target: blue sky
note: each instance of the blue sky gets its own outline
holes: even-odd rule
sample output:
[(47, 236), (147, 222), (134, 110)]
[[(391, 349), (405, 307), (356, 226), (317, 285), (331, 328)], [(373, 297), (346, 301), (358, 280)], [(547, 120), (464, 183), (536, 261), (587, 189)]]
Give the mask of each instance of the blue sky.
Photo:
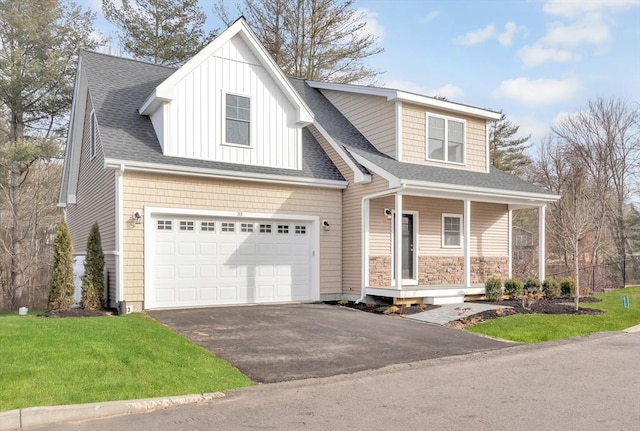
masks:
[[(385, 86), (430, 95), (444, 96), (453, 101), (496, 110), (502, 109), (514, 123), (520, 125), (520, 135), (532, 134), (534, 144), (545, 136), (556, 118), (583, 109), (590, 99), (615, 97), (640, 104), (640, 0), (522, 0), (459, 0), (447, 1), (425, 0), (356, 0), (354, 5), (364, 13), (368, 24), (367, 31), (377, 36), (385, 52), (369, 59), (367, 63), (375, 69), (385, 71), (378, 81)], [(101, 0), (85, 0), (86, 4), (98, 13), (96, 24), (98, 30), (113, 40), (112, 52), (118, 53), (115, 29), (104, 20), (100, 8)], [(212, 12), (214, 0), (199, 0), (208, 17), (207, 27), (223, 29), (223, 25)], [(236, 1), (229, 1), (232, 10)]]

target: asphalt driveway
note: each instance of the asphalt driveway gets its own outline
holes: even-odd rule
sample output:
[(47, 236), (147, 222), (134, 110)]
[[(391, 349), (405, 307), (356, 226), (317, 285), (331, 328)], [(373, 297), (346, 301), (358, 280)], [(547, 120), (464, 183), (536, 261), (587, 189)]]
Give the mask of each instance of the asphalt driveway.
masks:
[(326, 304), (293, 304), (289, 305), (276, 305), (148, 311), (149, 315), (230, 362), (254, 381), (266, 383), (351, 373), (395, 364), (496, 349), (514, 345), (457, 330), (434, 326), (389, 316), (383, 316)]

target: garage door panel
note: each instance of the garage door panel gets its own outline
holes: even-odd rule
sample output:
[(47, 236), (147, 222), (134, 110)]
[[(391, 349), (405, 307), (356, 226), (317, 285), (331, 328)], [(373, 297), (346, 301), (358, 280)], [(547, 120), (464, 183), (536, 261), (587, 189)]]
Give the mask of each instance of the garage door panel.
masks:
[(259, 220), (237, 221), (212, 218), (206, 220), (186, 217), (180, 217), (156, 219), (153, 241), (151, 263), (153, 268), (150, 307), (172, 307), (226, 304), (261, 303), (316, 299), (311, 289), (311, 238), (309, 225), (303, 222), (279, 222)]

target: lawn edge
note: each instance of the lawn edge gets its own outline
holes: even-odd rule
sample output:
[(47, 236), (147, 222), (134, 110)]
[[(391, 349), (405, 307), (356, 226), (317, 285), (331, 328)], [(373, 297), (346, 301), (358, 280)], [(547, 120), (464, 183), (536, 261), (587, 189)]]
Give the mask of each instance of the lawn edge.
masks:
[(65, 422), (83, 421), (137, 413), (148, 412), (181, 405), (198, 403), (225, 397), (226, 393), (220, 392), (209, 393), (130, 400), (115, 401), (55, 406), (32, 407), (0, 412), (0, 431), (4, 431), (51, 424)]

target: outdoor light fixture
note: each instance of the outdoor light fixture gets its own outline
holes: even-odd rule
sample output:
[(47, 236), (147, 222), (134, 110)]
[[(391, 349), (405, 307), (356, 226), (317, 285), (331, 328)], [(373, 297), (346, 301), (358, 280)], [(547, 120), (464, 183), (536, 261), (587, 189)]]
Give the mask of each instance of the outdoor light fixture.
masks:
[(329, 220), (323, 220), (322, 223), (323, 229), (326, 231), (330, 230), (330, 225), (328, 221)]
[(387, 220), (391, 220), (392, 216), (392, 212), (389, 208), (385, 208), (384, 211), (384, 215), (386, 216)]
[(135, 224), (141, 224), (142, 220), (142, 217), (141, 212), (136, 210), (132, 214), (132, 219)]

